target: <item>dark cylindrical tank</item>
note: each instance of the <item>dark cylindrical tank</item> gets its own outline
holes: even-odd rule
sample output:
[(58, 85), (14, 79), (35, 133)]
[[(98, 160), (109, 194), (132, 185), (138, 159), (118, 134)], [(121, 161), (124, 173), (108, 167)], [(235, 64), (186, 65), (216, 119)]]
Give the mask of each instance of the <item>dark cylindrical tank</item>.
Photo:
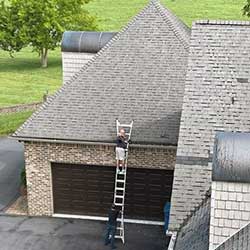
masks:
[(250, 182), (250, 133), (241, 133), (225, 132), (221, 132), (216, 135), (214, 148), (213, 161), (213, 166), (212, 177), (213, 181), (218, 181), (241, 182)]
[(65, 31), (63, 35), (61, 46), (62, 51), (65, 52), (79, 52), (92, 53), (96, 53), (108, 43), (117, 33), (115, 32), (100, 32), (80, 31)]

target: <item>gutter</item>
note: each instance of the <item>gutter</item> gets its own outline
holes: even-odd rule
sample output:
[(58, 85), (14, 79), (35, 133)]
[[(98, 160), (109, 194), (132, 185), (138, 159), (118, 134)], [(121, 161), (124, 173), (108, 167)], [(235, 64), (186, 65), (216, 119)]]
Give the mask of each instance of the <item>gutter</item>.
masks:
[[(14, 138), (21, 142), (39, 142), (50, 143), (69, 144), (77, 144), (94, 146), (98, 145), (103, 146), (108, 146), (115, 147), (116, 144), (112, 142), (105, 142), (91, 141), (71, 140), (61, 139), (57, 139), (37, 138), (28, 138), (15, 136), (11, 136), (8, 138)], [(165, 149), (176, 150), (177, 148), (177, 146), (171, 145), (165, 145), (147, 144), (143, 144), (137, 143), (139, 144), (133, 144), (133, 142), (130, 146), (130, 148), (148, 148), (153, 149), (151, 148), (158, 149)]]
[[(89, 220), (104, 221), (108, 221), (108, 217), (98, 216), (79, 215), (63, 214), (58, 214), (56, 213), (52, 215), (52, 217), (59, 218), (67, 218), (76, 219)], [(124, 219), (124, 222), (129, 223), (137, 224), (150, 225), (154, 225), (163, 226), (164, 224), (164, 222), (158, 221), (140, 220), (136, 219)], [(118, 219), (118, 221), (121, 221), (121, 219)]]

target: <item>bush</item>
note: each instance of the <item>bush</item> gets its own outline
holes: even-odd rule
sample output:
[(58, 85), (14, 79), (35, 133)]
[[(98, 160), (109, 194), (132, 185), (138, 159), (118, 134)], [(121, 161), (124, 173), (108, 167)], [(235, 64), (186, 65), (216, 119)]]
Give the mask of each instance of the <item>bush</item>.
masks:
[(24, 185), (22, 186), (27, 187), (26, 177), (26, 173), (25, 168), (24, 166), (21, 173), (21, 185)]

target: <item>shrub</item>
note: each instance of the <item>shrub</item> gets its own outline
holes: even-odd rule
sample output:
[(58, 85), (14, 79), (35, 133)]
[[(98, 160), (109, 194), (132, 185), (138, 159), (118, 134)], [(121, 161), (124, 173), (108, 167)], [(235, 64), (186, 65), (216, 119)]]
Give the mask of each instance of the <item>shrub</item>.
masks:
[(25, 168), (24, 166), (21, 173), (21, 184), (25, 187), (27, 187), (26, 177), (26, 173)]

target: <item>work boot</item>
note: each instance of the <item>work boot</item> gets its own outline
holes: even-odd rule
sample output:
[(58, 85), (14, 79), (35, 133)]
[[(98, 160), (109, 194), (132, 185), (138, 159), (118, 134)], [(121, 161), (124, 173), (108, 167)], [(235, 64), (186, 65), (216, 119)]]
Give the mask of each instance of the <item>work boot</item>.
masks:
[(104, 245), (106, 246), (106, 245), (110, 244), (110, 240), (108, 241), (106, 241)]

